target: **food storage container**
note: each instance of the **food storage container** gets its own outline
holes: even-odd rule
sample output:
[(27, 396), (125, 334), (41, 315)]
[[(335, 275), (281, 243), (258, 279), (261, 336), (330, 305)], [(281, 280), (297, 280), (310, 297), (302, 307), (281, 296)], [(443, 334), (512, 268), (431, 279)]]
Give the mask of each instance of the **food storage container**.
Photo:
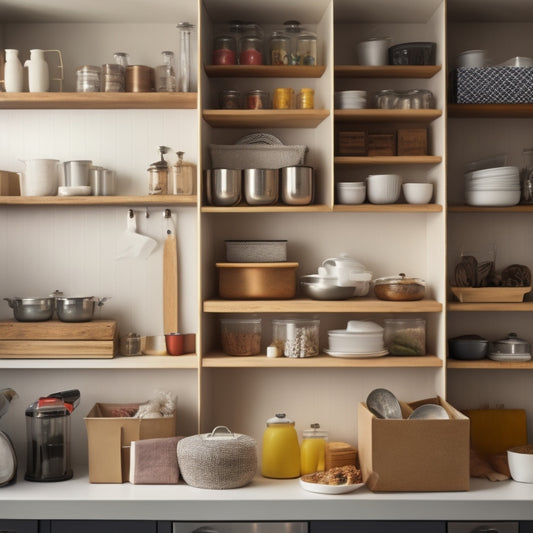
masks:
[(436, 59), (436, 42), (410, 42), (395, 45), (390, 47), (388, 51), (389, 59), (389, 63), (392, 65), (435, 65)]
[(283, 203), (289, 205), (307, 205), (312, 203), (314, 199), (314, 185), (313, 168), (309, 166), (302, 166), (290, 166), (281, 168), (281, 198)]
[(296, 272), (299, 264), (295, 262), (274, 262), (270, 263), (216, 263), (219, 280), (219, 294), (221, 298), (236, 299), (290, 299), (295, 297), (296, 291)]
[(404, 301), (413, 301), (423, 299), (425, 295), (426, 285), (424, 280), (417, 278), (406, 277), (405, 273), (400, 273), (398, 276), (384, 277), (374, 280), (374, 292), (376, 297), (381, 300)]
[(272, 323), (273, 329), (272, 333), (273, 339), (272, 343), (279, 348), (282, 355), (292, 358), (299, 358), (317, 356), (319, 353), (319, 332), (320, 320), (316, 319), (275, 319)]
[(310, 427), (302, 432), (302, 440), (300, 450), (300, 475), (308, 474), (325, 470), (325, 463), (326, 447), (328, 439), (328, 432), (321, 429), (319, 423), (313, 423)]
[(496, 360), (519, 359), (529, 360), (531, 358), (530, 345), (528, 341), (520, 338), (516, 333), (509, 333), (507, 337), (503, 339), (495, 341), (489, 346), (489, 358)]
[(250, 205), (273, 205), (278, 201), (279, 193), (279, 169), (251, 169), (244, 169), (243, 183), (244, 187), (244, 195), (246, 203)]
[(384, 340), (385, 348), (389, 351), (390, 355), (405, 356), (420, 356), (426, 354), (426, 327), (425, 320), (421, 318), (402, 318), (398, 319), (384, 319)]
[(518, 446), (511, 448), (507, 451), (508, 464), (512, 479), (519, 482), (528, 483), (533, 483), (533, 444), (525, 444), (527, 445)]
[(215, 168), (206, 170), (207, 199), (209, 204), (217, 206), (232, 206), (236, 205), (241, 201), (242, 187), (242, 171), (238, 169), (220, 168)]
[(261, 318), (251, 317), (226, 317), (220, 319), (221, 339), (222, 350), (225, 354), (235, 356), (245, 356), (258, 355), (261, 350), (261, 327), (262, 323)]
[(253, 478), (256, 473), (258, 464), (257, 443), (252, 437), (231, 432), (226, 426), (216, 426), (211, 433), (195, 435), (181, 439), (177, 446), (177, 456), (180, 473), (186, 483), (194, 487), (208, 489), (228, 489), (241, 487), (247, 485)]
[(262, 451), (262, 475), (265, 477), (278, 479), (295, 478), (300, 475), (300, 450), (297, 433), (295, 429), (295, 422), (287, 417), (285, 413), (280, 413), (267, 420), (266, 424), (267, 426), (263, 434)]
[(462, 360), (477, 360), (485, 358), (488, 352), (489, 341), (486, 339), (478, 335), (464, 335), (448, 339), (448, 346), (449, 356), (452, 358)]
[(287, 240), (225, 240), (226, 262), (242, 263), (283, 262), (287, 261)]

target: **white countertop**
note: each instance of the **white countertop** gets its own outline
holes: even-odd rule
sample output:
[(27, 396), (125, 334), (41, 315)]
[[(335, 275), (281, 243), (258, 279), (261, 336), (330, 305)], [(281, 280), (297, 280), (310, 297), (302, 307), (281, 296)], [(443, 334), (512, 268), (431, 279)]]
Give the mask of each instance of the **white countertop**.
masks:
[(246, 487), (229, 490), (207, 490), (190, 487), (182, 482), (175, 485), (89, 484), (87, 473), (79, 470), (72, 480), (53, 483), (26, 482), (20, 472), (17, 483), (0, 488), (0, 517), (7, 519), (108, 519), (189, 521), (244, 520), (443, 520), (533, 520), (533, 484), (524, 484), (513, 481), (495, 482), (472, 479), (470, 491), (459, 492), (389, 493), (373, 493), (365, 487), (346, 495), (325, 495), (308, 492), (301, 488), (298, 480), (271, 480), (258, 476)]

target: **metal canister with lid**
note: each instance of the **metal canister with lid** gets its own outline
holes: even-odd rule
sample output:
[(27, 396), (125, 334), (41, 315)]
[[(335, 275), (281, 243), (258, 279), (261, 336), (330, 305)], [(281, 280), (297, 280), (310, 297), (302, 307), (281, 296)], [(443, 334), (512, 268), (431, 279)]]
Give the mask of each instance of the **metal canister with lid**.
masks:
[(297, 99), (297, 109), (314, 109), (314, 90), (311, 88), (302, 88), (298, 94)]
[(148, 167), (149, 179), (149, 195), (166, 195), (168, 192), (168, 164), (164, 158), (164, 154), (168, 152), (170, 148), (163, 146), (158, 147), (161, 156), (160, 160), (153, 163)]
[(294, 108), (294, 90), (291, 88), (283, 87), (281, 88), (275, 88), (273, 95), (273, 109), (290, 109)]

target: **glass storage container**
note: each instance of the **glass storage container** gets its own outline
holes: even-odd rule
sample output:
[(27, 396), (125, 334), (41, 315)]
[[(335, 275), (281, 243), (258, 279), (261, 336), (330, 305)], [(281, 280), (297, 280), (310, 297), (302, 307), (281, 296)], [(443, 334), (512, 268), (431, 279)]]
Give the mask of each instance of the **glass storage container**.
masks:
[(426, 321), (421, 318), (400, 318), (396, 319), (384, 319), (384, 340), (385, 348), (389, 351), (390, 355), (403, 356), (422, 356), (426, 354)]
[(213, 65), (233, 65), (237, 63), (236, 46), (235, 36), (230, 35), (220, 35), (215, 38), (212, 60)]
[(317, 54), (317, 38), (315, 33), (302, 27), (299, 21), (293, 20), (289, 20), (284, 23), (285, 28), (284, 33), (290, 38), (290, 54), (288, 64), (293, 65), (318, 65)]
[(245, 36), (240, 39), (240, 43), (239, 64), (244, 65), (263, 65), (263, 43), (260, 37), (251, 35), (253, 36)]
[(294, 358), (299, 358), (317, 356), (319, 353), (319, 333), (320, 319), (276, 319), (272, 321), (273, 329), (273, 339), (272, 344), (277, 346), (283, 356)]
[(161, 65), (156, 67), (155, 72), (156, 92), (176, 92), (176, 80), (175, 57), (173, 51), (164, 51), (161, 53), (162, 61)]
[(261, 331), (262, 323), (261, 318), (249, 317), (225, 317), (220, 319), (221, 339), (222, 350), (226, 355), (237, 356), (247, 356), (258, 355), (261, 350)]
[(269, 55), (268, 62), (272, 65), (285, 65), (289, 64), (290, 51), (291, 41), (289, 37), (280, 31), (274, 31), (270, 38), (269, 45)]
[(300, 449), (300, 467), (301, 475), (309, 474), (325, 470), (325, 465), (326, 449), (328, 437), (327, 431), (320, 429), (320, 424), (314, 422), (310, 427), (302, 432), (302, 441)]

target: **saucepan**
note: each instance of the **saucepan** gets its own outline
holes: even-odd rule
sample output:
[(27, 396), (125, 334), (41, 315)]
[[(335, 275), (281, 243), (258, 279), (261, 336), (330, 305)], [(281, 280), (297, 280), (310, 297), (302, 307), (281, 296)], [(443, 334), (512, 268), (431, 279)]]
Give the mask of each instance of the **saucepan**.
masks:
[(14, 298), (4, 298), (8, 303), (9, 306), (13, 309), (14, 317), (17, 321), (28, 322), (33, 322), (46, 321), (52, 318), (55, 306), (53, 297), (34, 297), (22, 298), (16, 297)]
[(93, 296), (88, 297), (56, 297), (56, 309), (59, 320), (65, 322), (87, 322), (93, 319), (95, 308), (103, 306), (104, 304), (109, 298), (97, 298)]

